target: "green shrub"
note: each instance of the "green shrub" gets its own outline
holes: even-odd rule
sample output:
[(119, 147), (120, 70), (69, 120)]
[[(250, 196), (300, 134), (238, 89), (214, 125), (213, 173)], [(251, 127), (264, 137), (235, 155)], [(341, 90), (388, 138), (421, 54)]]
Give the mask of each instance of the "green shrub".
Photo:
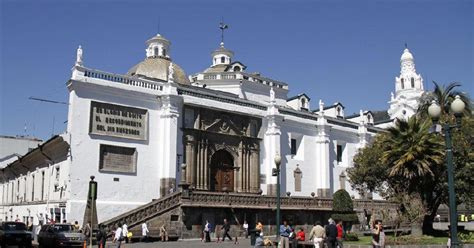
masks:
[(458, 233), (458, 237), (460, 241), (465, 242), (471, 243), (474, 242), (474, 232), (469, 232), (465, 233)]
[(353, 201), (348, 192), (343, 189), (340, 189), (334, 193), (333, 198), (333, 213), (331, 216), (332, 219), (337, 220), (342, 220), (345, 224), (346, 231), (352, 224), (358, 223), (358, 218), (353, 209)]
[(353, 212), (353, 201), (349, 194), (346, 190), (342, 189), (336, 191), (333, 196), (333, 211), (340, 212)]
[(346, 233), (344, 237), (344, 240), (347, 241), (358, 241), (359, 239), (358, 235), (355, 233)]

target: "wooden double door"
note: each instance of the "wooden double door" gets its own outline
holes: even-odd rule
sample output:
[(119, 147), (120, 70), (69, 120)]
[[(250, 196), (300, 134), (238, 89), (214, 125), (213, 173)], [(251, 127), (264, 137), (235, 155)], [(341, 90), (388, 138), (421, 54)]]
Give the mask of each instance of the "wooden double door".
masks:
[(224, 150), (219, 150), (212, 156), (210, 170), (211, 170), (210, 183), (210, 190), (217, 192), (234, 192), (234, 163), (232, 155), (228, 152)]

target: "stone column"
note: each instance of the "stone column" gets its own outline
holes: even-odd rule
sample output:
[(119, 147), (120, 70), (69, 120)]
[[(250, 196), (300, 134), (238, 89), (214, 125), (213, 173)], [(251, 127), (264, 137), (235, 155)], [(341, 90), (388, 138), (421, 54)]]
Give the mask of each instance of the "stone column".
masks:
[(196, 189), (202, 189), (202, 156), (202, 139), (200, 139), (197, 143), (197, 155), (196, 164), (195, 183)]
[(158, 157), (159, 159), (158, 164), (160, 167), (159, 171), (160, 185), (160, 197), (167, 195), (170, 191), (170, 189), (176, 185), (177, 141), (178, 118), (179, 116), (178, 105), (181, 98), (175, 94), (176, 91), (170, 83), (166, 85), (167, 90), (166, 95), (161, 96), (161, 103), (162, 103), (159, 122), (159, 134)]
[(203, 188), (204, 190), (208, 190), (209, 188), (209, 182), (208, 177), (209, 173), (209, 169), (208, 150), (208, 139), (205, 139), (204, 142), (204, 148), (203, 155), (204, 159), (203, 170)]
[(327, 134), (328, 125), (325, 118), (323, 112), (318, 119), (317, 130), (318, 128), (318, 134), (316, 138), (316, 173), (317, 171), (316, 179), (317, 177), (316, 184), (317, 196), (322, 197), (331, 197), (330, 186), (331, 167), (329, 159), (329, 138)]
[(193, 182), (193, 174), (195, 163), (195, 139), (193, 135), (188, 134), (187, 136), (186, 134), (186, 183), (188, 184), (192, 184)]
[[(250, 182), (250, 191), (254, 193), (258, 192), (260, 188), (260, 173), (259, 154), (259, 149), (254, 147), (254, 150), (253, 148), (251, 154), (250, 171), (250, 177), (251, 175)], [(259, 146), (256, 143), (255, 146)]]
[(280, 127), (278, 124), (282, 118), (279, 114), (278, 109), (276, 106), (276, 102), (273, 100), (268, 108), (266, 118), (267, 122), (267, 126), (264, 138), (265, 157), (264, 164), (264, 172), (266, 176), (266, 182), (267, 186), (266, 193), (268, 195), (276, 195), (276, 177), (272, 176), (272, 170), (275, 166), (274, 160), (276, 153), (281, 155), (283, 159), (284, 155), (280, 154), (280, 137), (281, 135)]
[(244, 192), (244, 189), (242, 181), (243, 181), (244, 162), (244, 156), (243, 145), (243, 141), (241, 141), (240, 143), (239, 141), (238, 154), (238, 160), (236, 161), (236, 165), (239, 169), (236, 180), (237, 184), (237, 188), (238, 192)]

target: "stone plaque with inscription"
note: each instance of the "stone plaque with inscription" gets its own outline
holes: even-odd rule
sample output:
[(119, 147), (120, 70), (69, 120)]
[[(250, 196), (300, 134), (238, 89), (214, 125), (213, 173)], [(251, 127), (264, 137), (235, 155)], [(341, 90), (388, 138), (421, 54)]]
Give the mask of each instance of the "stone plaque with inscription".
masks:
[(93, 101), (91, 102), (90, 127), (90, 133), (94, 134), (119, 137), (140, 140), (147, 140), (148, 110), (130, 107), (98, 102)]
[(100, 153), (99, 170), (102, 172), (113, 172), (132, 173), (136, 173), (136, 168), (137, 154), (135, 148), (123, 147), (107, 145), (100, 145)]

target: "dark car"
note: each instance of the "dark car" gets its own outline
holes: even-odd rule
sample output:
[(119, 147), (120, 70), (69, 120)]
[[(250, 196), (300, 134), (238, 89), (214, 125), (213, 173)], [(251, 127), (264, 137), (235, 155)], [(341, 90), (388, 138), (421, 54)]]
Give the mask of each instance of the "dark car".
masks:
[(32, 247), (32, 233), (27, 230), (25, 223), (17, 222), (2, 222), (0, 225), (0, 245), (2, 248), (11, 245), (22, 247)]
[(38, 235), (38, 242), (40, 247), (52, 247), (50, 248), (57, 247), (83, 247), (85, 240), (85, 235), (79, 232), (75, 231), (73, 225), (69, 224), (46, 224), (48, 225), (43, 225)]

